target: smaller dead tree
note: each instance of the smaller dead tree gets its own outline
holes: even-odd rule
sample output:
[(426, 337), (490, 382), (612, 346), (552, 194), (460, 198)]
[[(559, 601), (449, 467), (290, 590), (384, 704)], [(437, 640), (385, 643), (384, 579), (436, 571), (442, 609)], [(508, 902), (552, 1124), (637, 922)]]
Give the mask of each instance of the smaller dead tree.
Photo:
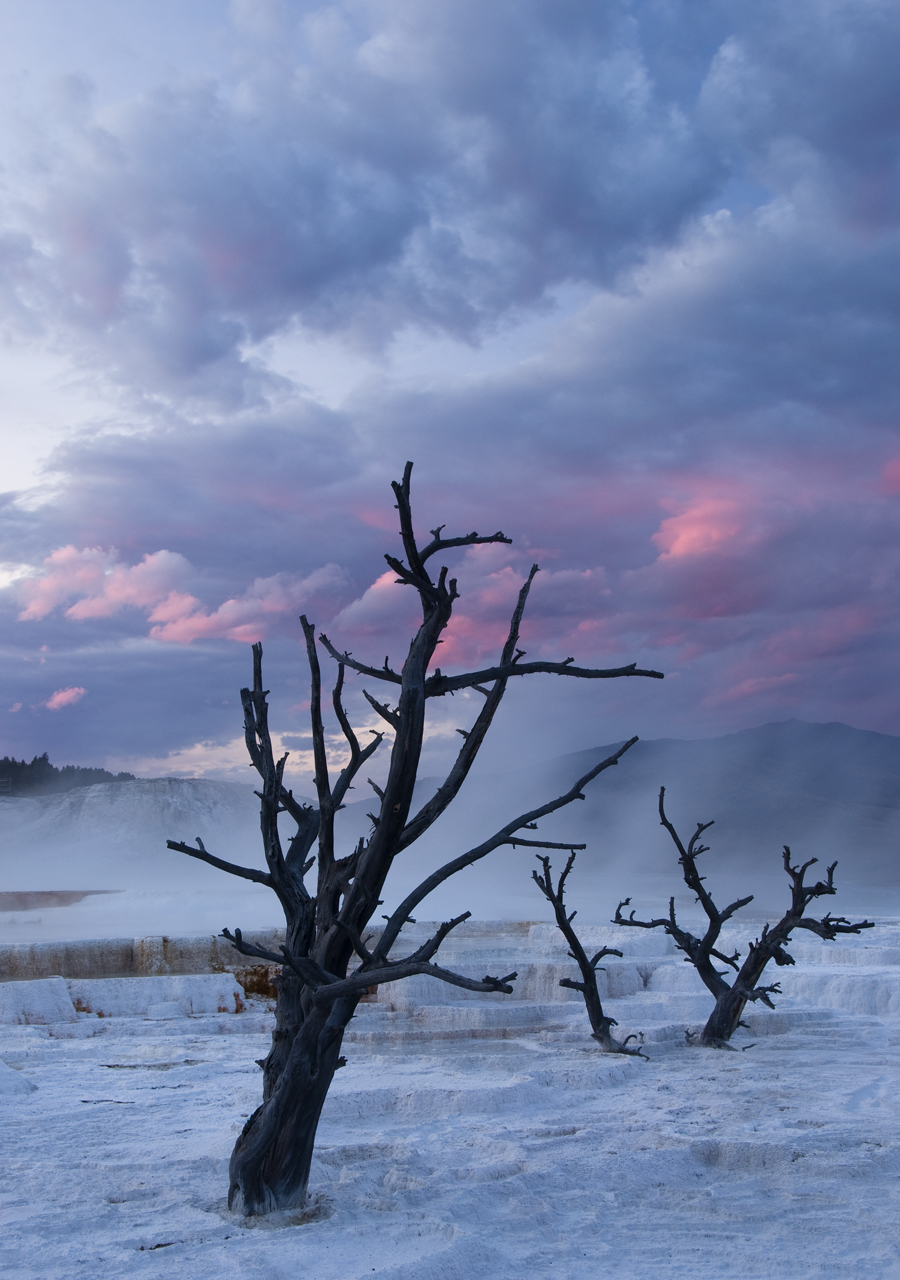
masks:
[[(684, 881), (702, 907), (710, 923), (701, 939), (677, 925), (673, 898), (669, 899), (669, 917), (646, 921), (636, 920), (634, 910), (626, 919), (621, 910), (630, 904), (630, 897), (619, 904), (613, 922), (619, 925), (649, 929), (663, 928), (696, 969), (700, 977), (715, 999), (715, 1006), (699, 1038), (700, 1045), (727, 1049), (729, 1040), (739, 1026), (746, 1003), (759, 1001), (773, 1009), (772, 995), (781, 993), (780, 984), (760, 985), (765, 968), (772, 960), (780, 967), (796, 963), (786, 949), (794, 929), (806, 929), (824, 940), (834, 940), (838, 935), (855, 934), (874, 926), (872, 921), (853, 923), (843, 917), (807, 918), (804, 913), (812, 900), (837, 893), (832, 882), (836, 862), (827, 867), (826, 880), (810, 885), (804, 883), (805, 872), (818, 861), (814, 857), (800, 866), (792, 866), (790, 848), (784, 845), (783, 864), (791, 884), (791, 905), (775, 926), (765, 925), (759, 938), (750, 944), (748, 954), (741, 965), (739, 950), (728, 956), (716, 948), (724, 923), (754, 899), (752, 895), (740, 899), (721, 910), (717, 908), (698, 871), (695, 860), (710, 847), (700, 844), (700, 837), (713, 823), (699, 823), (686, 848), (664, 812), (664, 786), (659, 795), (659, 818), (677, 847)], [(713, 962), (717, 960), (736, 972), (730, 985), (725, 979), (727, 970), (719, 971)]]
[(600, 961), (609, 956), (623, 957), (620, 950), (604, 946), (589, 958), (571, 923), (577, 911), (567, 912), (564, 900), (565, 884), (576, 857), (576, 851), (587, 846), (579, 845), (570, 847), (570, 855), (555, 887), (549, 857), (537, 855), (543, 869), (543, 875), (534, 869), (532, 876), (538, 887), (553, 907), (557, 924), (568, 944), (570, 957), (578, 964), (582, 977), (581, 982), (568, 978), (560, 979), (559, 986), (578, 991), (582, 994), (592, 1030), (592, 1035), (604, 1052), (634, 1056), (647, 1057), (637, 1048), (627, 1048), (628, 1041), (638, 1037), (630, 1035), (620, 1042), (612, 1035), (611, 1028), (617, 1026), (616, 1020), (604, 1013), (597, 984), (597, 969)]

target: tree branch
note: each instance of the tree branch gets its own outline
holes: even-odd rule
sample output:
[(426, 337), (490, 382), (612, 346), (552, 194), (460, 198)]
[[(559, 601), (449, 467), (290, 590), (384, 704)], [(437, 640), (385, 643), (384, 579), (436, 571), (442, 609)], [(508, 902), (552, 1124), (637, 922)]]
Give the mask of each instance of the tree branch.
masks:
[(392, 710), (385, 704), (380, 703), (365, 690), (363, 690), (363, 695), (370, 704), (385, 721), (396, 731), (400, 725), (400, 717), (398, 713)]
[(612, 755), (599, 763), (579, 779), (567, 793), (513, 820), (486, 841), (442, 866), (420, 883), (390, 916), (374, 953), (380, 959), (388, 954), (405, 921), (419, 903), (448, 878), (465, 867), (473, 864), (502, 845), (511, 843), (515, 832), (583, 796), (582, 789), (605, 769), (617, 765), (619, 759), (639, 740), (635, 735)]
[(481, 545), (491, 543), (500, 543), (511, 544), (513, 540), (499, 531), (492, 535), (480, 536), (476, 532), (463, 536), (447, 539), (443, 539), (438, 536), (438, 531), (432, 529), (433, 539), (420, 553), (420, 559), (422, 564), (433, 555), (446, 549), (475, 545)]
[[(406, 462), (402, 482), (392, 482), (400, 517), (401, 533), (410, 574), (417, 581), (411, 584), (421, 589), (420, 582), (432, 586), (425, 567), (425, 562), (432, 556), (442, 550), (467, 546), (494, 543), (510, 544), (512, 540), (500, 532), (483, 537), (475, 532), (459, 537), (443, 539), (440, 535), (444, 525), (432, 530), (432, 541), (422, 551), (418, 549), (413, 529), (410, 499), (411, 462)], [(396, 561), (386, 556), (391, 567), (396, 569)]]
[(377, 732), (372, 741), (362, 750), (341, 702), (345, 666), (340, 662), (338, 672), (338, 677), (332, 697), (334, 711), (351, 751), (350, 760), (341, 772), (331, 794), (336, 809), (340, 806), (349, 787), (361, 767), (375, 752), (383, 740), (383, 734)]
[[(585, 679), (608, 679), (630, 677), (664, 678), (664, 673), (637, 668), (635, 664), (609, 669), (588, 669), (574, 666), (572, 660), (559, 663), (540, 661), (525, 663), (512, 661), (478, 671), (449, 676), (436, 672), (425, 680), (426, 697), (444, 696), (449, 693), (511, 677), (535, 674), (552, 674)], [(358, 661), (347, 651), (340, 653), (322, 633), (319, 639), (334, 660), (344, 664), (360, 674), (399, 685), (403, 682), (401, 676), (390, 669), (374, 667)]]
[[(428, 961), (435, 955), (446, 936), (455, 928), (466, 920), (470, 918), (472, 912), (466, 911), (459, 916), (441, 924), (433, 936), (420, 946), (416, 951), (406, 958), (407, 962), (420, 961)], [(400, 964), (406, 961), (399, 961)]]
[(239, 928), (235, 930), (233, 935), (226, 927), (221, 935), (231, 942), (234, 948), (244, 955), (265, 959), (292, 968), (306, 985), (316, 989), (323, 985), (333, 985), (341, 981), (337, 976), (328, 972), (310, 956), (299, 956), (290, 952), (286, 946), (282, 945), (279, 954), (245, 941)]
[(795, 923), (793, 927), (807, 929), (823, 939), (831, 941), (844, 934), (859, 934), (863, 928), (874, 928), (874, 922), (865, 921), (854, 924), (844, 917), (833, 917), (829, 914), (819, 920), (802, 918)]
[(238, 928), (232, 934), (226, 927), (221, 934), (242, 954), (291, 967), (314, 992), (314, 1003), (325, 1004), (365, 991), (370, 987), (416, 975), (427, 975), (470, 991), (512, 993), (511, 983), (518, 975), (514, 972), (499, 978), (486, 975), (480, 982), (429, 962), (449, 932), (470, 916), (468, 912), (453, 920), (443, 923), (432, 937), (410, 956), (400, 960), (372, 964), (373, 957), (357, 933), (341, 922), (339, 926), (352, 936), (354, 948), (363, 960), (363, 965), (344, 979), (327, 971), (311, 957), (292, 955), (284, 945), (280, 949), (280, 954), (246, 941)]
[(525, 663), (508, 663), (495, 667), (456, 676), (433, 675), (425, 681), (426, 697), (442, 696), (468, 687), (510, 677), (544, 673), (584, 679), (607, 679), (636, 676), (663, 679), (663, 673), (653, 670), (638, 669), (634, 664), (612, 669), (591, 669), (575, 667), (570, 659), (560, 663), (540, 661)]
[[(412, 522), (410, 498), (410, 482), (413, 463), (406, 461), (402, 482), (392, 482), (392, 487), (397, 501), (396, 505), (399, 513), (401, 535), (408, 564), (412, 575), (433, 589), (433, 585), (425, 569), (417, 547)], [(386, 555), (386, 560), (391, 564), (391, 558)]]
[(325, 633), (320, 633), (319, 640), (331, 657), (337, 662), (350, 668), (360, 674), (398, 685), (402, 684), (402, 676), (388, 667), (386, 662), (383, 668), (373, 667), (358, 661), (347, 651), (339, 652), (331, 643)]
[(291, 963), (287, 948), (282, 945), (280, 949), (280, 954), (245, 941), (239, 928), (236, 928), (233, 934), (224, 927), (220, 935), (230, 942), (234, 948), (241, 954), (249, 957), (265, 959), (272, 963), (284, 965)]
[(221, 859), (207, 852), (200, 837), (196, 837), (198, 847), (194, 848), (184, 843), (167, 840), (167, 848), (181, 852), (235, 876), (265, 885), (270, 888), (274, 887), (271, 875), (265, 872), (243, 867)]
[(633, 909), (627, 919), (621, 915), (622, 908), (630, 904), (631, 899), (627, 898), (618, 904), (612, 923), (622, 926), (650, 929), (661, 927), (673, 938), (679, 948), (685, 952), (687, 958), (693, 960), (701, 945), (701, 940), (695, 937), (687, 931), (678, 926), (675, 914), (674, 897), (671, 897), (670, 904), (669, 917), (645, 921), (635, 919), (635, 913)]
[(367, 990), (369, 986), (397, 981), (407, 977), (419, 975), (431, 976), (449, 984), (471, 991), (512, 994), (514, 989), (510, 984), (517, 978), (518, 974), (514, 972), (499, 978), (487, 975), (479, 981), (451, 971), (426, 961), (403, 961), (370, 968), (362, 966), (347, 978), (315, 989), (313, 999), (316, 1004), (327, 1004), (339, 999)]
[(310, 713), (314, 753), (315, 775), (314, 781), (319, 801), (320, 812), (331, 814), (333, 810), (333, 800), (329, 782), (325, 736), (321, 707), (321, 675), (315, 643), (315, 629), (304, 614), (300, 618), (306, 643), (307, 655), (311, 678)]
[(531, 840), (518, 837), (511, 837), (505, 842), (514, 847), (527, 847), (564, 850), (573, 852), (586, 850), (587, 845), (583, 843), (575, 844), (568, 842), (555, 842)]

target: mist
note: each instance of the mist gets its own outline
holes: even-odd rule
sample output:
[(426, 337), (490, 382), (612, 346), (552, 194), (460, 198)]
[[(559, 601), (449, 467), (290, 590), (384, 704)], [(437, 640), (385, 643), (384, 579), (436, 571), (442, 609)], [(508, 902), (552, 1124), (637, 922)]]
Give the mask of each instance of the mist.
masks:
[[(658, 789), (665, 785), (667, 813), (686, 842), (699, 822), (715, 821), (703, 840), (711, 848), (700, 860), (708, 887), (719, 904), (752, 893), (755, 899), (741, 916), (748, 921), (782, 912), (789, 899), (781, 852), (788, 845), (795, 863), (817, 857), (819, 874), (835, 859), (837, 895), (826, 904), (836, 914), (900, 912), (900, 739), (835, 723), (820, 725), (791, 720), (712, 739), (641, 741), (585, 788), (585, 797), (539, 823), (547, 839), (586, 844), (570, 877), (569, 900), (586, 924), (609, 921), (619, 901), (629, 896), (639, 918), (666, 911), (670, 895), (686, 919), (698, 910), (681, 882), (675, 847), (658, 821)], [(212, 853), (242, 865), (264, 869), (256, 800), (251, 786), (210, 780), (158, 779), (104, 784), (40, 798), (0, 797), (0, 870), (4, 892), (77, 890), (91, 895), (71, 905), (0, 911), (0, 936), (6, 941), (218, 932), (224, 927), (263, 928), (281, 924), (278, 902), (270, 892), (165, 848), (167, 838), (193, 843), (198, 834)], [(454, 804), (417, 844), (398, 857), (385, 890), (385, 913), (432, 869), (485, 839), (512, 818), (562, 793), (620, 744), (607, 744), (505, 773), (483, 770), (471, 776)], [(441, 885), (419, 908), (421, 918), (445, 918), (467, 910), (480, 919), (549, 920), (549, 908), (532, 883), (533, 850), (505, 847)], [(347, 848), (371, 829), (364, 797), (337, 815), (337, 846)], [(442, 779), (421, 778), (414, 803), (425, 803)], [(561, 868), (567, 854), (559, 850), (553, 860)]]

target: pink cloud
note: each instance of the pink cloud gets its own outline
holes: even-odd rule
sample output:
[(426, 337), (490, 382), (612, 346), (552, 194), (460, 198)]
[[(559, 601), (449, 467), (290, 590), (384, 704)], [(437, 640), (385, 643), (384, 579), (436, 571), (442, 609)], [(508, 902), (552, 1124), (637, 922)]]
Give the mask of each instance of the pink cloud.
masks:
[(779, 676), (765, 676), (745, 679), (719, 695), (713, 695), (703, 700), (705, 705), (711, 705), (736, 701), (774, 690), (795, 682), (798, 678), (797, 673), (786, 673)]
[(126, 606), (149, 608), (164, 598), (190, 574), (190, 565), (183, 556), (165, 550), (146, 555), (141, 563), (130, 567), (119, 561), (115, 549), (87, 548), (80, 551), (70, 545), (54, 551), (43, 562), (41, 575), (23, 580), (20, 590), (27, 604), (19, 615), (21, 621), (39, 620), (73, 597), (82, 597), (66, 610), (66, 616), (78, 620), (110, 616)]
[(496, 660), (508, 634), (508, 621), (488, 620), (471, 616), (461, 612), (453, 615), (451, 622), (443, 634), (441, 643), (432, 661), (432, 668), (473, 665), (490, 665)]
[(149, 633), (152, 639), (187, 644), (198, 638), (223, 638), (248, 643), (259, 641), (266, 635), (266, 618), (299, 610), (312, 595), (344, 585), (345, 575), (338, 565), (323, 566), (303, 580), (287, 574), (279, 574), (269, 578), (257, 579), (243, 595), (228, 600), (209, 614), (195, 597), (173, 592), (149, 614), (149, 620), (155, 624)]
[(360, 522), (371, 528), (392, 534), (396, 532), (396, 518), (390, 509), (373, 505), (357, 504), (353, 509), (353, 513)]
[(111, 616), (125, 606), (148, 608), (170, 594), (178, 583), (185, 581), (190, 573), (190, 563), (180, 554), (163, 550), (146, 555), (140, 563), (132, 567), (117, 564), (105, 571), (101, 591), (76, 603), (66, 611), (66, 616), (77, 620)]
[(247, 591), (209, 612), (198, 598), (182, 589), (192, 572), (189, 562), (182, 555), (165, 550), (145, 555), (140, 563), (131, 567), (118, 560), (115, 549), (88, 548), (80, 551), (71, 545), (55, 551), (44, 560), (42, 573), (21, 583), (20, 591), (27, 604), (19, 615), (19, 621), (39, 620), (76, 595), (82, 597), (65, 610), (66, 617), (77, 621), (109, 617), (128, 607), (144, 610), (152, 625), (149, 636), (157, 640), (186, 644), (198, 638), (225, 638), (252, 643), (265, 637), (267, 618), (297, 610), (315, 594), (333, 592), (346, 584), (346, 574), (335, 564), (326, 565), (302, 580), (286, 573), (256, 580)]
[(88, 596), (101, 592), (104, 575), (114, 562), (115, 550), (104, 551), (100, 548), (89, 548), (79, 551), (73, 546), (69, 545), (54, 551), (44, 561), (44, 572), (39, 576), (26, 579), (20, 584), (20, 592), (28, 603), (19, 616), (21, 621), (37, 620), (46, 616), (62, 603), (76, 595)]
[(15, 713), (19, 712), (22, 708), (23, 704), (21, 702), (17, 702), (8, 708), (10, 713)]
[(658, 531), (652, 536), (652, 540), (661, 552), (660, 559), (671, 559), (705, 554), (734, 539), (742, 529), (741, 509), (738, 503), (730, 499), (711, 499), (701, 499), (681, 514), (663, 520)]
[(398, 585), (396, 575), (393, 571), (387, 571), (379, 576), (373, 584), (359, 597), (338, 614), (332, 625), (335, 631), (347, 629), (362, 635), (371, 635), (394, 632), (405, 624), (412, 625), (418, 610), (418, 600), (415, 593), (410, 587)]
[[(504, 546), (487, 545), (468, 549), (462, 563), (455, 566), (461, 594), (448, 627), (444, 631), (432, 665), (486, 665), (495, 660), (507, 636), (511, 614), (536, 552), (517, 553)], [(598, 647), (594, 631), (608, 629), (610, 588), (604, 568), (580, 570), (543, 570), (535, 577), (519, 644), (534, 656), (565, 647), (565, 654)], [(398, 584), (394, 571), (385, 571), (331, 623), (332, 638), (345, 645), (354, 635), (370, 641), (378, 635), (389, 646), (408, 642), (408, 628), (416, 626), (419, 602), (412, 589)], [(604, 635), (601, 645), (604, 651), (615, 648), (613, 639)]]
[(82, 687), (69, 687), (55, 691), (48, 700), (42, 704), (49, 710), (56, 711), (79, 701), (85, 694), (86, 690)]
[(861, 605), (819, 611), (815, 617), (771, 635), (767, 638), (765, 649), (771, 659), (781, 664), (816, 661), (851, 652), (859, 639), (877, 634), (884, 624), (883, 611)]

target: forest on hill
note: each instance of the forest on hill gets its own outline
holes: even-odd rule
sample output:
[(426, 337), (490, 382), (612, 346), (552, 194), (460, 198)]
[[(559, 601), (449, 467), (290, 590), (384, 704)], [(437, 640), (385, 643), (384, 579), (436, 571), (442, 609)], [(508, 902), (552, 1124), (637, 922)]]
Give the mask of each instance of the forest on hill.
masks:
[(68, 765), (58, 768), (51, 763), (46, 752), (40, 756), (35, 756), (30, 763), (7, 756), (0, 759), (0, 793), (16, 795), (58, 794), (77, 788), (101, 783), (135, 781), (134, 775), (124, 772), (114, 774), (101, 768), (88, 768)]

